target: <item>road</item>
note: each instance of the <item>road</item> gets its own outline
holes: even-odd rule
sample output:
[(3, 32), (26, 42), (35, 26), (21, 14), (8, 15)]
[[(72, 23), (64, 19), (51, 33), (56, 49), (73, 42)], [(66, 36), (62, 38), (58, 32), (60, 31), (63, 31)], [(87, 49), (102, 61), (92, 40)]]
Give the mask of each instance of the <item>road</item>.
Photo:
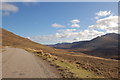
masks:
[(4, 52), (2, 54), (2, 77), (5, 78), (60, 78), (61, 76), (60, 77), (59, 73), (55, 67), (51, 66), (50, 65), (49, 63), (43, 60), (39, 57), (38, 57), (33, 54), (26, 51), (22, 49), (16, 48), (6, 48)]

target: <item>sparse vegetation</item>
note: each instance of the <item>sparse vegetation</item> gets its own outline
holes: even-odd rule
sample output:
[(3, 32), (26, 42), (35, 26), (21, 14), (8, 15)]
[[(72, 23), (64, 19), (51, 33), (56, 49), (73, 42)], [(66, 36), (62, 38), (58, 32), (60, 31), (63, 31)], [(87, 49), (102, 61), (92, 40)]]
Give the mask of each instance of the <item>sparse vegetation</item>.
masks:
[(101, 78), (99, 77), (93, 73), (86, 70), (80, 67), (78, 68), (74, 65), (76, 64), (69, 63), (68, 61), (61, 58), (59, 58), (50, 54), (46, 53), (43, 53), (42, 55), (41, 51), (36, 51), (36, 54), (34, 54), (43, 58), (43, 60), (47, 60), (47, 61), (51, 62), (52, 67), (53, 66), (57, 66), (55, 67), (60, 71), (61, 75), (65, 78)]
[(88, 71), (93, 72), (98, 75), (101, 76), (103, 76), (109, 78), (118, 78), (118, 74), (119, 76), (118, 72), (120, 69), (118, 65), (118, 60), (107, 59), (96, 57), (89, 56), (83, 55), (79, 55), (65, 54), (58, 54), (56, 55), (72, 63), (76, 64), (76, 65), (78, 68), (81, 67), (84, 69)]

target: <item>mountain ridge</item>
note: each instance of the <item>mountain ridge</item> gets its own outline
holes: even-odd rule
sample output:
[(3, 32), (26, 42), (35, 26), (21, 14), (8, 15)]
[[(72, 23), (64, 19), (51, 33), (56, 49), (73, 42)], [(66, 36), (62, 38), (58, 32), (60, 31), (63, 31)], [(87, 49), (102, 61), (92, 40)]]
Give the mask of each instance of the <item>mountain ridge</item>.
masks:
[(86, 54), (95, 56), (104, 57), (113, 58), (118, 56), (118, 54), (120, 51), (118, 48), (120, 40), (120, 34), (112, 33), (107, 33), (109, 34), (104, 34), (106, 35), (99, 36), (91, 40), (87, 41), (80, 41), (71, 43), (63, 44), (62, 43), (60, 44), (52, 45), (51, 47), (62, 49), (65, 49), (69, 51), (77, 52), (81, 52), (86, 53)]

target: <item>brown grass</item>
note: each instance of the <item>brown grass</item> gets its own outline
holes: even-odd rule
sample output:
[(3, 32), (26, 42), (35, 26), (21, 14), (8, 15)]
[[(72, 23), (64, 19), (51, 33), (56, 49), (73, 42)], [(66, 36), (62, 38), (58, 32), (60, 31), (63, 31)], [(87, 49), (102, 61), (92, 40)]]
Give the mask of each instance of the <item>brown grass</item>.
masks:
[(99, 58), (95, 57), (82, 55), (78, 55), (66, 54), (59, 54), (55, 55), (58, 56), (66, 60), (67, 60), (72, 63), (75, 63), (78, 68), (80, 67), (84, 68), (84, 69), (89, 71), (92, 72), (96, 73), (98, 75), (105, 76), (103, 77), (110, 78), (118, 78), (118, 74), (119, 76), (118, 71), (119, 70), (120, 70), (119, 66), (118, 65), (118, 60), (107, 59), (101, 58), (97, 57)]

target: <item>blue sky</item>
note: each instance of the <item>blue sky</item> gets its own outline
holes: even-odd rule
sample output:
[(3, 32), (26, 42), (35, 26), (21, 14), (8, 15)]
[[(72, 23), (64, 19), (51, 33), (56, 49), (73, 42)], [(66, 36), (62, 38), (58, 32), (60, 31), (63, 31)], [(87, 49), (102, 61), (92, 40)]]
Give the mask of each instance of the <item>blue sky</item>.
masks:
[[(33, 3), (13, 2), (11, 3), (3, 3), (3, 8), (2, 10), (3, 14), (2, 19), (2, 27), (7, 30), (12, 32), (23, 37), (25, 37), (42, 44), (52, 44), (64, 42), (71, 42), (83, 40), (89, 40), (97, 36), (99, 36), (108, 33), (113, 33), (113, 32), (117, 33), (116, 28), (117, 21), (116, 20), (118, 8), (118, 3), (112, 2), (39, 2)], [(110, 26), (106, 25), (106, 19), (109, 22)], [(116, 26), (115, 27), (111, 27), (110, 25)], [(5, 5), (7, 6), (4, 7), (4, 4)]]

